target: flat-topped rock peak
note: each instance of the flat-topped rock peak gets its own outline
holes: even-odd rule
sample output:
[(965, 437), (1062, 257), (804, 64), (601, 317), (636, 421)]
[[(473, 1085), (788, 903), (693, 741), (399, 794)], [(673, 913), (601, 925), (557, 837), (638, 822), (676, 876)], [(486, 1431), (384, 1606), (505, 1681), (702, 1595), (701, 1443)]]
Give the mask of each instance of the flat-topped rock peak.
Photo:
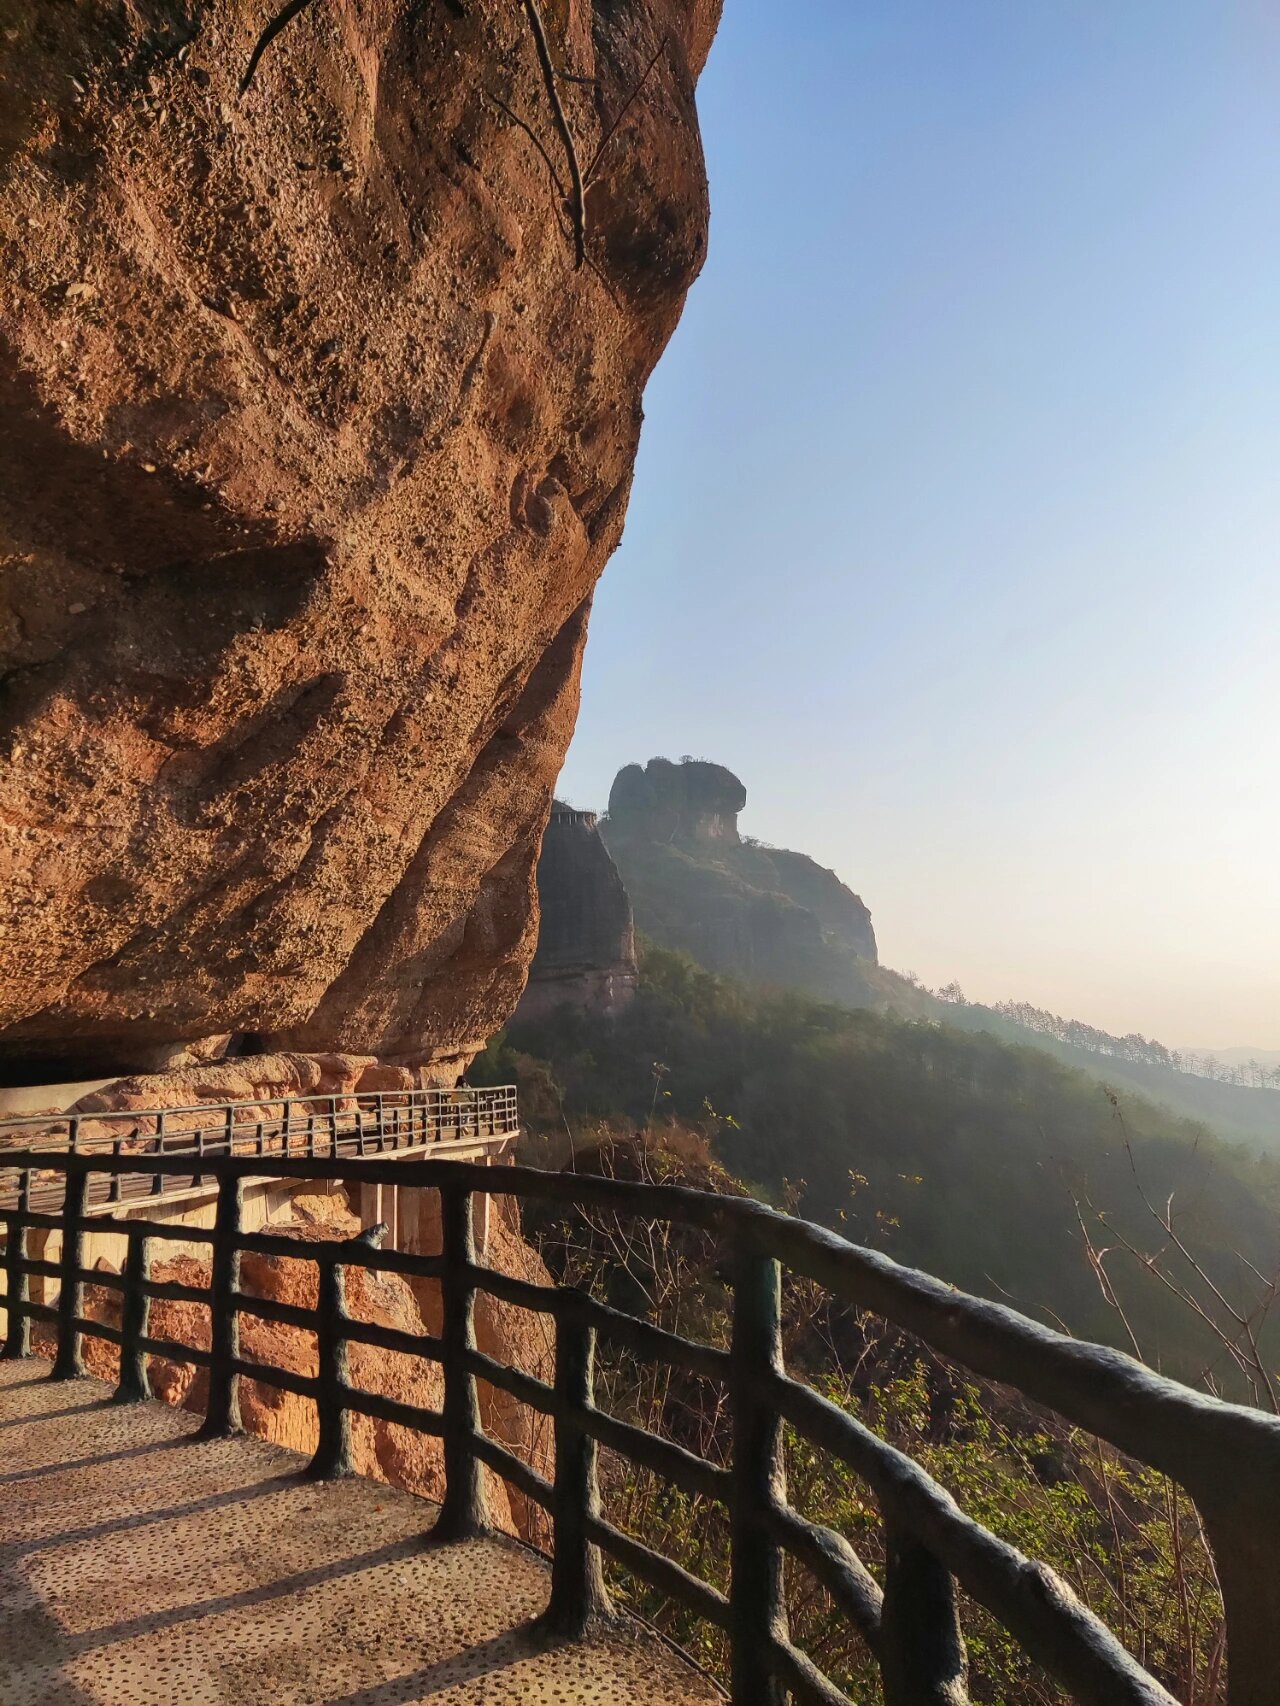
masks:
[(609, 820), (619, 833), (657, 841), (722, 841), (736, 845), (740, 840), (736, 819), (746, 805), (746, 786), (727, 768), (711, 762), (688, 758), (676, 763), (657, 756), (644, 765), (631, 764), (618, 771), (609, 796)]
[(878, 961), (870, 910), (836, 873), (802, 852), (767, 846), (740, 834), (737, 820), (747, 801), (746, 787), (732, 771), (711, 761), (652, 759), (645, 765), (629, 764), (616, 774), (602, 833), (633, 905), (638, 930), (660, 945), (685, 951), (711, 969), (764, 984), (794, 988), (855, 1005), (874, 1004), (880, 997), (869, 971)]

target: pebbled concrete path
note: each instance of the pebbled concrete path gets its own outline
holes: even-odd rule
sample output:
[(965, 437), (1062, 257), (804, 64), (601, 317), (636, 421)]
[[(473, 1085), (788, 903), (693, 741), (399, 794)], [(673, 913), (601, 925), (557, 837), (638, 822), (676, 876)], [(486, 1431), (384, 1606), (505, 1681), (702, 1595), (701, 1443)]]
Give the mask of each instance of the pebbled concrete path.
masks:
[(99, 1381), (49, 1382), (47, 1362), (0, 1363), (0, 1704), (8, 1706), (390, 1706), (430, 1701), (437, 1706), (598, 1706), (700, 1706), (722, 1698), (704, 1678), (638, 1626), (623, 1621), (607, 1639), (541, 1651), (523, 1628), (546, 1604), (549, 1573), (540, 1558), (497, 1538), (435, 1549), (422, 1545), (437, 1508), (409, 1494), (363, 1479), (318, 1485), (298, 1475), (305, 1459), (258, 1439), (195, 1441), (198, 1418), (158, 1403), (116, 1408)]

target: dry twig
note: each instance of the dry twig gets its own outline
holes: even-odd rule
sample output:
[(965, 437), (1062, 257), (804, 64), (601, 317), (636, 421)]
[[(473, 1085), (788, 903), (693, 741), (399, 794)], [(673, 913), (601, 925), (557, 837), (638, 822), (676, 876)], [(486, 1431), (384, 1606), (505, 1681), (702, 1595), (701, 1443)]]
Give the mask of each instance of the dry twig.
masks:
[(620, 126), (630, 108), (643, 89), (649, 77), (668, 44), (669, 38), (665, 33), (640, 79), (626, 99), (602, 138), (585, 173), (585, 182), (590, 183), (599, 165), (601, 158)]
[(566, 191), (555, 166), (545, 148), (532, 128), (500, 97), (485, 89), (483, 94), (506, 115), (509, 120), (522, 130), (533, 144), (546, 166), (557, 194), (562, 202), (566, 199)]
[(586, 260), (586, 232), (585, 185), (575, 142), (559, 92), (556, 70), (552, 58), (543, 20), (536, 0), (524, 0), (524, 6), (534, 40), (545, 85), (555, 121), (565, 150), (570, 179), (571, 192), (568, 198), (573, 225), (576, 268), (580, 268)]
[(238, 95), (242, 98), (251, 84), (261, 59), (272, 42), (295, 18), (311, 4), (313, 0), (287, 0), (287, 4), (271, 19), (258, 38), (239, 86)]

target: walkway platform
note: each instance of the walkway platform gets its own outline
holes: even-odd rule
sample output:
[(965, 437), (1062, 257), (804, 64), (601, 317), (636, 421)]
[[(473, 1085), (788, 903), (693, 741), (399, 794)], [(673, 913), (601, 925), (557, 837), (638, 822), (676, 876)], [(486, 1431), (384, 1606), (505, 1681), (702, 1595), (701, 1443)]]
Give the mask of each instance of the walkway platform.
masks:
[(699, 1706), (723, 1699), (707, 1680), (639, 1626), (622, 1620), (605, 1639), (544, 1649), (531, 1640), (526, 1626), (545, 1606), (550, 1585), (545, 1563), (514, 1543), (496, 1539), (437, 1548), (422, 1545), (437, 1508), (411, 1495), (362, 1478), (320, 1485), (298, 1475), (305, 1459), (258, 1439), (195, 1441), (199, 1418), (157, 1403), (118, 1408), (98, 1381), (50, 1383), (45, 1361), (0, 1362), (0, 1702), (8, 1706), (404, 1706), (427, 1701), (443, 1706)]

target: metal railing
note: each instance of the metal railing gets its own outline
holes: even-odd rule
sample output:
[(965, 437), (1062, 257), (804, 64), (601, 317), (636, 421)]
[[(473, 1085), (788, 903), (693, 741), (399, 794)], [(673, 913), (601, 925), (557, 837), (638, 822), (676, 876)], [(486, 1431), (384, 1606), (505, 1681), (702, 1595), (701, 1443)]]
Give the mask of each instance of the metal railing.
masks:
[[(207, 1157), (236, 1155), (256, 1157), (360, 1157), (446, 1144), (464, 1144), (515, 1138), (520, 1130), (516, 1086), (303, 1095), (152, 1110), (119, 1110), (0, 1119), (0, 1170), (5, 1166), (6, 1151), (19, 1145), (34, 1150), (191, 1157), (198, 1164), (185, 1173), (160, 1173), (127, 1186), (125, 1174), (93, 1179), (89, 1206), (118, 1203), (190, 1189), (204, 1184)], [(33, 1185), (33, 1206), (43, 1206), (52, 1184), (37, 1178)], [(13, 1200), (14, 1185), (0, 1174), (0, 1202)]]
[[(983, 1605), (1070, 1697), (1089, 1706), (1169, 1706), (1172, 1699), (1058, 1577), (973, 1520), (914, 1462), (784, 1369), (780, 1317), (782, 1267), (907, 1330), (986, 1378), (1008, 1384), (1183, 1485), (1197, 1503), (1213, 1547), (1227, 1614), (1231, 1706), (1275, 1706), (1280, 1688), (1280, 1420), (1200, 1395), (1111, 1350), (1078, 1342), (756, 1202), (674, 1187), (437, 1160), (278, 1159), (272, 1175), (437, 1190), (441, 1200), (442, 1252), (431, 1257), (381, 1249), (377, 1230), (346, 1242), (304, 1241), (240, 1229), (243, 1182), (262, 1173), (255, 1158), (220, 1155), (206, 1161), (220, 1193), (212, 1232), (139, 1219), (118, 1223), (129, 1249), (121, 1275), (85, 1270), (84, 1237), (99, 1224), (84, 1213), (92, 1176), (161, 1178), (184, 1164), (169, 1157), (63, 1151), (10, 1154), (4, 1161), (18, 1170), (15, 1206), (0, 1210), (6, 1238), (8, 1358), (29, 1354), (32, 1320), (56, 1323), (55, 1379), (78, 1376), (86, 1334), (120, 1346), (119, 1401), (148, 1396), (148, 1355), (208, 1368), (206, 1434), (222, 1436), (238, 1428), (238, 1382), (247, 1377), (315, 1400), (319, 1442), (309, 1473), (323, 1478), (351, 1471), (353, 1412), (441, 1437), (447, 1487), (434, 1538), (458, 1540), (486, 1531), (484, 1465), (550, 1513), (554, 1539), (550, 1597), (542, 1626), (560, 1639), (582, 1637), (608, 1609), (602, 1554), (727, 1633), (734, 1701), (774, 1706), (786, 1698), (835, 1706), (847, 1698), (789, 1639), (783, 1590), (784, 1559), (799, 1563), (819, 1581), (879, 1662), (887, 1706), (962, 1706), (967, 1687), (957, 1590)], [(663, 1220), (714, 1234), (732, 1279), (733, 1319), (729, 1349), (692, 1342), (567, 1287), (533, 1285), (480, 1264), (473, 1235), (473, 1194), (507, 1195)], [(723, 1382), (729, 1394), (734, 1449), (727, 1469), (596, 1407), (592, 1387), (597, 1336), (638, 1356)], [(600, 1447), (688, 1493), (724, 1502), (730, 1522), (730, 1588), (726, 1595), (603, 1517), (596, 1481)], [(788, 1505), (783, 1470), (783, 1423), (868, 1483), (880, 1507), (887, 1540), (883, 1585), (875, 1580), (843, 1536)], [(355, 1267), (439, 1280), (443, 1297), (440, 1336), (414, 1334), (352, 1318), (345, 1304), (345, 1271)], [(478, 1291), (550, 1317), (555, 1329), (555, 1375), (551, 1385), (479, 1352), (473, 1325)], [(352, 1385), (346, 1347), (354, 1341), (431, 1359), (443, 1366), (443, 1408), (431, 1412)], [(476, 1382), (481, 1378), (554, 1421), (554, 1472), (550, 1481), (483, 1432)], [(244, 1313), (315, 1332), (319, 1360), (314, 1378), (244, 1359), (238, 1332)], [(239, 1273), (242, 1252), (314, 1261), (320, 1278), (315, 1310), (244, 1293)], [(156, 1297), (209, 1305), (212, 1327), (208, 1350), (152, 1337), (148, 1310)], [(211, 1247), (208, 1288), (151, 1279), (151, 1256), (163, 1239)], [(85, 1317), (86, 1283), (122, 1293), (119, 1328)], [(62, 1185), (56, 1213), (30, 1206), (33, 1171), (53, 1168)], [(29, 1228), (61, 1230), (60, 1260), (40, 1262), (26, 1251)], [(30, 1302), (29, 1275), (61, 1281), (56, 1304)]]

